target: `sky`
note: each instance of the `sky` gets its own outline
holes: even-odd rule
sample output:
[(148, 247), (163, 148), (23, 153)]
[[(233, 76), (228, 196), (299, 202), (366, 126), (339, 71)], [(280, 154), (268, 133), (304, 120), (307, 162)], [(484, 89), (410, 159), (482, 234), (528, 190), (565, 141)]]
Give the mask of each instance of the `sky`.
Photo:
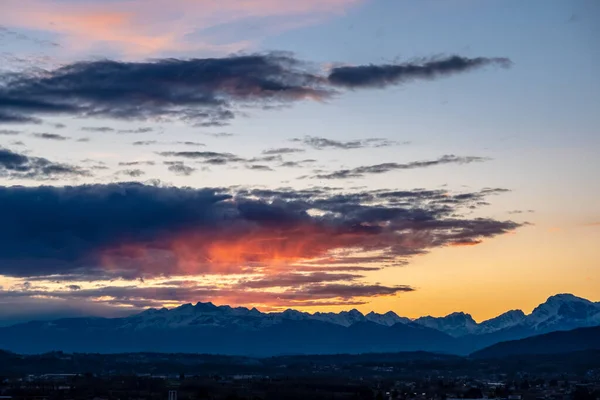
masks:
[(300, 2), (258, 0), (3, 0), (0, 5), (0, 221), (0, 323), (71, 316), (124, 316), (148, 308), (209, 301), (275, 312), (289, 308), (312, 312), (349, 310), (392, 312), (412, 318), (463, 311), (480, 321), (514, 308), (528, 312), (551, 295), (566, 292), (600, 302), (600, 158), (600, 73), (600, 3), (594, 0), (551, 1), (491, 0), (308, 0)]

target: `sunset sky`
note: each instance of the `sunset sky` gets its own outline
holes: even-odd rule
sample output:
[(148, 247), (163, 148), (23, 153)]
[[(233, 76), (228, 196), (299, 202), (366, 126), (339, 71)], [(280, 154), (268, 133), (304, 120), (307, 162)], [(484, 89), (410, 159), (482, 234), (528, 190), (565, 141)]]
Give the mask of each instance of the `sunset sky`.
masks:
[(479, 321), (517, 307), (527, 312), (551, 295), (566, 292), (600, 302), (600, 41), (600, 2), (593, 0), (419, 0), (0, 0), (0, 325), (28, 319), (86, 315), (122, 316), (147, 308), (209, 301), (273, 311), (293, 308), (308, 311), (392, 311), (408, 317), (466, 311)]

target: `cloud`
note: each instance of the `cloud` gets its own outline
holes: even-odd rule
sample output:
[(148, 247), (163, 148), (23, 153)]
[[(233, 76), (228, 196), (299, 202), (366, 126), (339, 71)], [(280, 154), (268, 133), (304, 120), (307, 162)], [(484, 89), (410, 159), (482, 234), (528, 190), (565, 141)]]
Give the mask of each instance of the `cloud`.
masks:
[(213, 285), (201, 285), (191, 281), (173, 281), (151, 287), (129, 286), (106, 286), (73, 290), (68, 287), (64, 289), (50, 291), (37, 289), (0, 291), (0, 304), (29, 302), (37, 296), (44, 296), (47, 302), (63, 301), (69, 303), (84, 303), (89, 307), (90, 299), (98, 308), (102, 305), (116, 307), (129, 306), (125, 308), (134, 311), (141, 308), (160, 307), (165, 303), (186, 303), (198, 301), (207, 301), (235, 305), (256, 304), (267, 307), (295, 307), (364, 304), (369, 297), (392, 296), (398, 293), (414, 291), (414, 289), (406, 285), (390, 286), (355, 283), (344, 284), (334, 283), (327, 283), (327, 279), (323, 282), (309, 284), (302, 282), (296, 287), (287, 287), (282, 291), (269, 291), (257, 290), (237, 284), (220, 287)]
[(225, 138), (235, 136), (235, 134), (226, 132), (219, 132), (217, 133), (204, 133), (204, 135), (210, 136), (216, 138)]
[[(128, 57), (156, 57), (163, 54), (221, 52), (230, 53), (246, 48), (267, 35), (314, 24), (325, 19), (339, 14), (360, 2), (360, 0), (305, 0), (301, 2), (282, 2), (278, 0), (257, 0), (251, 1), (221, 0), (217, 3), (182, 0), (154, 0), (150, 2), (143, 0), (120, 1), (32, 0), (3, 0), (3, 12), (0, 16), (0, 23), (11, 27), (43, 32), (47, 35), (58, 36), (63, 47), (79, 53), (88, 54), (100, 48)], [(169, 14), (165, 16), (165, 10), (169, 10)], [(244, 35), (235, 35), (241, 31)]]
[(166, 151), (157, 153), (158, 154), (164, 157), (175, 157), (199, 160), (201, 162), (205, 164), (214, 165), (223, 165), (229, 163), (234, 163), (246, 161), (244, 159), (235, 155), (231, 153), (218, 152), (206, 151)]
[(247, 165), (247, 169), (261, 171), (273, 171), (273, 169), (268, 166), (264, 165), (261, 165), (253, 164), (251, 165)]
[(178, 144), (179, 144), (187, 146), (203, 147), (207, 146), (204, 144), (199, 142), (187, 141), (178, 141), (173, 143)]
[(35, 133), (31, 136), (37, 137), (36, 138), (48, 140), (61, 141), (65, 141), (71, 139), (67, 137), (62, 135), (49, 133)]
[(11, 135), (13, 136), (21, 134), (22, 132), (17, 130), (1, 129), (0, 130), (0, 135)]
[(450, 164), (467, 164), (475, 162), (483, 162), (488, 160), (487, 158), (470, 156), (464, 157), (452, 155), (446, 155), (434, 160), (416, 161), (402, 164), (398, 163), (385, 163), (367, 166), (363, 166), (350, 169), (343, 169), (329, 173), (317, 174), (312, 178), (319, 179), (336, 179), (359, 178), (369, 174), (379, 174), (397, 170), (405, 170), (421, 168), (426, 168), (434, 166)]
[[(0, 111), (0, 123), (4, 124), (8, 123), (23, 124), (28, 123), (37, 124), (42, 123), (40, 119), (35, 117), (18, 114), (10, 112), (9, 113)], [(0, 99), (0, 105), (2, 100)]]
[(312, 159), (304, 159), (306, 160), (292, 161), (287, 161), (283, 162), (278, 166), (283, 167), (302, 167), (306, 164), (308, 164), (316, 162), (318, 160)]
[(0, 25), (0, 38), (6, 38), (11, 40), (23, 42), (24, 41), (32, 43), (40, 46), (49, 47), (61, 47), (58, 43), (47, 40), (37, 38), (23, 33), (8, 29)]
[(469, 210), (493, 192), (478, 192), (454, 195), (440, 191), (373, 192), (335, 193), (324, 189), (263, 191), (259, 190), (199, 189), (153, 186), (134, 183), (53, 187), (0, 187), (0, 221), (0, 275), (20, 277), (55, 276), (59, 279), (74, 275), (89, 281), (95, 277), (120, 277), (128, 279), (179, 275), (224, 274), (260, 272), (267, 275), (315, 267), (321, 272), (328, 272), (327, 266), (385, 267), (438, 247), (490, 238), (518, 228), (519, 223), (461, 216), (461, 209)]
[(0, 147), (0, 177), (12, 179), (30, 179), (43, 180), (56, 179), (60, 177), (68, 178), (90, 176), (90, 172), (80, 167), (62, 163), (56, 163), (40, 157), (32, 157)]
[(113, 132), (116, 130), (113, 128), (104, 126), (102, 127), (85, 127), (81, 128), (82, 131), (93, 132), (97, 132), (104, 133), (109, 132)]
[(315, 272), (310, 274), (292, 273), (277, 274), (273, 275), (241, 280), (237, 285), (241, 288), (264, 289), (276, 287), (295, 287), (308, 284), (318, 284), (326, 282), (351, 281), (362, 278), (362, 275), (345, 273), (335, 273)]
[(488, 66), (498, 66), (506, 68), (512, 64), (508, 58), (488, 58), (484, 57), (468, 58), (455, 55), (454, 56), (433, 58), (410, 63), (379, 65), (345, 66), (333, 68), (328, 77), (329, 81), (334, 85), (352, 89), (361, 88), (382, 88), (415, 80), (429, 80)]
[(267, 155), (280, 155), (289, 154), (302, 153), (306, 151), (304, 149), (292, 148), (273, 148), (262, 151), (262, 154)]
[[(362, 148), (379, 147), (385, 147), (397, 145), (399, 142), (381, 138), (372, 138), (359, 140), (341, 141), (334, 140), (321, 137), (310, 136), (306, 136), (303, 138), (296, 138), (291, 140), (294, 142), (299, 142), (318, 150), (329, 149), (341, 149), (346, 150)], [(402, 144), (406, 144), (409, 142), (405, 142)]]
[(583, 224), (583, 226), (588, 227), (600, 227), (600, 221), (596, 221), (598, 222), (591, 222)]
[[(162, 59), (146, 62), (126, 62), (106, 60), (71, 63), (43, 73), (20, 72), (0, 77), (0, 106), (5, 110), (0, 116), (0, 122), (39, 122), (40, 117), (62, 115), (84, 118), (88, 117), (127, 120), (182, 121), (195, 126), (224, 126), (247, 109), (277, 107), (304, 100), (324, 100), (341, 93), (340, 88), (380, 87), (414, 78), (430, 78), (493, 64), (508, 65), (506, 59), (466, 58), (457, 56), (427, 62), (420, 66), (405, 64), (398, 66), (337, 67), (327, 76), (320, 74), (318, 68), (287, 53), (273, 53), (238, 55), (220, 58), (190, 59)], [(380, 139), (337, 143), (323, 139), (315, 146), (347, 148), (387, 146), (393, 143)], [(121, 133), (144, 133), (149, 127), (117, 131)]]
[(320, 77), (307, 73), (299, 61), (287, 55), (272, 53), (263, 55), (233, 56), (224, 58), (180, 60), (172, 59), (131, 63), (107, 61), (80, 62), (64, 66), (41, 76), (37, 75), (17, 74), (0, 88), (0, 103), (13, 114), (26, 116), (44, 114), (143, 120), (151, 118), (178, 119), (204, 125), (219, 124), (233, 119), (232, 103), (254, 105), (294, 101), (306, 98), (323, 98), (330, 93), (320, 87)]
[(153, 161), (130, 161), (126, 162), (119, 162), (118, 165), (121, 166), (131, 166), (146, 165), (151, 166), (155, 165), (155, 162)]
[(154, 128), (148, 127), (139, 127), (141, 128), (129, 129), (121, 129), (117, 131), (118, 133), (129, 134), (135, 134), (148, 133), (154, 131)]
[(166, 161), (165, 164), (168, 165), (168, 170), (175, 173), (176, 174), (182, 176), (189, 176), (196, 171), (196, 169), (185, 164), (185, 163), (178, 161)]
[(132, 145), (137, 146), (141, 146), (152, 145), (157, 143), (157, 141), (153, 140), (147, 140), (143, 141), (138, 141), (132, 142)]
[(219, 188), (191, 189), (128, 182), (123, 183), (54, 187), (0, 187), (0, 254), (0, 275), (11, 277), (19, 283), (0, 293), (0, 306), (28, 304), (43, 295), (48, 305), (60, 302), (98, 308), (108, 312), (127, 306), (129, 310), (192, 301), (208, 301), (236, 305), (251, 304), (269, 308), (364, 304), (374, 297), (391, 296), (414, 290), (410, 285), (384, 285), (365, 282), (367, 272), (405, 266), (413, 256), (441, 247), (474, 244), (521, 227), (516, 222), (468, 217), (472, 209), (480, 207), (487, 197), (504, 193), (505, 189), (489, 188), (474, 192), (450, 193), (444, 190), (379, 190), (351, 191), (332, 188), (285, 189)]
[(129, 169), (127, 170), (123, 170), (118, 172), (118, 174), (126, 175), (134, 178), (139, 177), (145, 175), (145, 173), (143, 170), (137, 169)]

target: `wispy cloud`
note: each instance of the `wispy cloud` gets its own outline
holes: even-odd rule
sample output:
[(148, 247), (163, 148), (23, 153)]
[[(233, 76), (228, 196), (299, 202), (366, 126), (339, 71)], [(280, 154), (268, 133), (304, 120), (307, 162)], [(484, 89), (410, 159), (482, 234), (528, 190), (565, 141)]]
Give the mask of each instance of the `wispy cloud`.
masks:
[[(83, 2), (72, 0), (4, 0), (0, 23), (10, 27), (49, 32), (58, 36), (61, 44), (72, 52), (84, 54), (100, 46), (123, 56), (157, 56), (185, 52), (220, 52), (229, 53), (244, 49), (270, 32), (267, 28), (283, 31), (315, 23), (329, 17), (334, 16), (357, 4), (361, 0), (305, 0), (301, 2), (282, 2), (278, 0), (258, 0), (254, 1), (222, 0), (218, 2), (201, 2), (186, 0), (154, 0), (150, 2), (144, 0), (118, 1), (107, 1), (96, 0)], [(223, 41), (228, 35), (219, 35), (219, 29), (227, 33), (238, 24), (246, 24), (255, 22), (257, 28), (244, 36)], [(263, 18), (269, 18), (269, 23), (259, 23)], [(163, 10), (169, 10), (168, 17)]]
[(471, 156), (464, 157), (452, 155), (445, 155), (437, 159), (433, 160), (415, 161), (407, 163), (385, 163), (366, 166), (362, 166), (350, 169), (343, 169), (328, 173), (321, 173), (314, 175), (314, 179), (337, 179), (360, 178), (370, 174), (379, 174), (397, 170), (406, 170), (431, 167), (440, 165), (451, 164), (468, 164), (476, 162), (481, 162), (488, 161), (488, 158)]
[(39, 157), (34, 157), (16, 152), (0, 147), (0, 177), (12, 179), (26, 179), (45, 180), (56, 179), (59, 177), (76, 177), (91, 176), (90, 172), (80, 167), (68, 164), (53, 162), (47, 159)]
[(329, 75), (329, 81), (334, 85), (353, 89), (370, 87), (375, 88), (384, 88), (391, 85), (395, 85), (414, 80), (428, 80), (459, 73), (488, 66), (498, 66), (506, 68), (511, 66), (511, 61), (506, 58), (488, 58), (484, 57), (470, 58), (458, 56), (440, 57), (399, 64), (348, 66), (337, 67), (332, 69)]
[(65, 141), (70, 139), (70, 138), (59, 134), (47, 133), (35, 133), (31, 135), (37, 138), (48, 140), (61, 141)]
[(125, 175), (131, 177), (135, 178), (140, 177), (146, 174), (143, 170), (137, 169), (128, 169), (126, 170), (122, 170), (117, 172), (117, 174)]
[(109, 132), (114, 132), (115, 130), (116, 129), (109, 127), (104, 126), (100, 127), (85, 127), (81, 128), (81, 130), (89, 132), (98, 132), (102, 133)]
[(195, 168), (191, 167), (180, 161), (165, 161), (164, 164), (168, 166), (168, 170), (178, 175), (183, 176), (189, 176), (195, 172), (196, 170)]
[(291, 154), (302, 153), (306, 151), (304, 149), (283, 147), (285, 148), (273, 148), (262, 151), (262, 154), (267, 155), (280, 155)]
[(341, 149), (345, 150), (375, 147), (387, 147), (402, 144), (409, 144), (409, 142), (399, 142), (381, 138), (372, 138), (356, 140), (344, 141), (335, 140), (321, 137), (310, 136), (306, 136), (303, 138), (296, 138), (291, 140), (294, 142), (298, 142), (318, 150), (329, 149)]
[(22, 131), (6, 129), (0, 129), (0, 135), (10, 135), (14, 136), (18, 135), (22, 133)]

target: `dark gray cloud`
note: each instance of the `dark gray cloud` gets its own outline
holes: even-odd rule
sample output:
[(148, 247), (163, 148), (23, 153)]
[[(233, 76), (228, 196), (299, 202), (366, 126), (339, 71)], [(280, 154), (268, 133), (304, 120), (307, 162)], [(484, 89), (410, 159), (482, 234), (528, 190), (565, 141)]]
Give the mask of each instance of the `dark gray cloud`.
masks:
[(508, 212), (508, 214), (519, 214), (530, 213), (534, 213), (535, 211), (530, 209), (528, 210), (513, 210)]
[(278, 274), (259, 278), (249, 279), (245, 279), (239, 282), (238, 287), (243, 288), (262, 289), (276, 287), (295, 287), (308, 284), (343, 281), (353, 281), (361, 278), (364, 276), (357, 274), (339, 273), (314, 272), (309, 274), (292, 273)]
[(18, 135), (22, 133), (22, 131), (14, 130), (4, 129), (0, 129), (0, 135)]
[(154, 131), (154, 128), (148, 127), (139, 127), (141, 128), (129, 129), (122, 129), (117, 131), (118, 133), (129, 134), (135, 134), (148, 133)]
[(179, 144), (187, 146), (201, 147), (205, 147), (206, 145), (202, 143), (198, 142), (188, 141), (176, 141), (178, 142), (174, 142), (174, 144)]
[(256, 157), (246, 160), (251, 163), (262, 162), (282, 162), (283, 160), (282, 156), (280, 155), (263, 155), (265, 156)]
[(226, 132), (219, 132), (217, 133), (204, 133), (204, 135), (210, 136), (216, 138), (223, 138), (235, 136), (235, 134)]
[(90, 172), (80, 167), (68, 164), (53, 162), (41, 157), (33, 157), (19, 153), (0, 147), (0, 177), (12, 179), (26, 179), (47, 180), (56, 179), (62, 177), (76, 177), (91, 176)]
[[(280, 273), (283, 259), (288, 269), (317, 272), (350, 271), (353, 266), (382, 268), (402, 265), (411, 257), (442, 246), (472, 244), (517, 229), (521, 224), (484, 218), (468, 218), (471, 207), (480, 207), (486, 197), (502, 193), (502, 189), (488, 189), (478, 192), (454, 194), (439, 190), (338, 192), (325, 188), (298, 190), (233, 189), (219, 188), (195, 189), (133, 183), (103, 185), (19, 187), (0, 187), (0, 275), (27, 277), (31, 281), (42, 278), (90, 280), (120, 277), (127, 279), (156, 276), (236, 273), (268, 270), (270, 261), (277, 258)], [(0, 162), (10, 168), (20, 168), (23, 162), (19, 157), (1, 155)]]
[(71, 138), (62, 135), (49, 133), (35, 133), (31, 135), (37, 138), (48, 140), (61, 141), (65, 141), (70, 139)]
[(155, 165), (155, 162), (153, 161), (130, 161), (126, 162), (119, 162), (118, 165), (121, 166), (133, 166), (146, 165), (151, 166)]
[[(12, 112), (6, 112), (0, 111), (0, 123), (5, 124), (27, 124), (25, 123), (34, 124), (41, 124), (41, 119), (21, 114), (17, 114)], [(2, 103), (1, 98), (0, 100), (0, 106)]]
[(157, 143), (157, 141), (153, 140), (147, 140), (143, 141), (138, 141), (132, 142), (132, 145), (137, 146), (141, 146), (152, 145)]
[(267, 155), (282, 155), (289, 154), (302, 153), (306, 151), (304, 149), (294, 148), (273, 148), (262, 151), (262, 154)]
[(487, 58), (483, 57), (469, 58), (454, 55), (449, 57), (441, 57), (400, 64), (347, 66), (333, 68), (330, 73), (328, 79), (334, 85), (349, 88), (382, 88), (403, 83), (414, 80), (429, 80), (441, 77), (464, 72), (488, 66), (498, 66), (506, 68), (512, 64), (508, 58)]
[(308, 164), (316, 162), (318, 160), (312, 159), (303, 159), (305, 160), (293, 161), (287, 161), (283, 162), (278, 166), (283, 167), (302, 167), (306, 164)]
[(168, 170), (178, 175), (183, 176), (189, 176), (195, 172), (196, 170), (195, 168), (191, 167), (180, 161), (167, 161), (163, 163), (168, 166)]
[(137, 169), (130, 169), (126, 170), (123, 170), (118, 172), (118, 174), (125, 175), (135, 178), (145, 175), (145, 173), (143, 170)]
[(374, 138), (346, 141), (341, 141), (320, 137), (310, 136), (306, 136), (303, 138), (296, 138), (291, 140), (294, 142), (298, 142), (318, 150), (329, 149), (341, 149), (345, 150), (375, 147), (386, 147), (401, 144), (408, 144), (408, 142), (402, 142), (402, 143), (382, 138)]
[(359, 178), (371, 174), (379, 174), (397, 170), (405, 170), (421, 168), (426, 168), (434, 166), (450, 164), (467, 164), (475, 162), (483, 162), (488, 160), (487, 158), (470, 156), (463, 157), (452, 155), (446, 155), (434, 160), (417, 161), (406, 163), (385, 163), (367, 166), (363, 166), (350, 169), (343, 169), (329, 173), (323, 173), (317, 174), (312, 178), (319, 179), (336, 179)]
[(85, 143), (90, 142), (90, 138), (86, 137), (82, 138), (80, 138), (76, 140), (76, 142)]
[(316, 283), (302, 283), (295, 287), (289, 287), (282, 292), (270, 292), (254, 290), (239, 285), (224, 287), (200, 285), (190, 281), (169, 281), (163, 286), (146, 287), (132, 286), (104, 286), (96, 288), (82, 288), (78, 290), (67, 287), (62, 290), (49, 291), (37, 289), (0, 291), (0, 305), (25, 303), (37, 296), (49, 297), (48, 302), (59, 300), (70, 303), (86, 303), (91, 299), (95, 299), (95, 305), (128, 306), (134, 310), (151, 307), (161, 307), (166, 302), (185, 303), (199, 301), (213, 301), (232, 304), (257, 303), (289, 307), (307, 305), (356, 305), (365, 303), (364, 297), (390, 296), (402, 292), (409, 292), (415, 289), (405, 285), (394, 286), (372, 285), (357, 283), (342, 284), (336, 283), (329, 283), (326, 276), (324, 282)]
[(166, 151), (157, 153), (158, 154), (164, 157), (173, 157), (193, 159), (203, 164), (212, 165), (225, 165), (231, 163), (245, 162), (246, 160), (231, 153), (207, 151)]
[[(491, 65), (509, 66), (509, 60), (500, 58), (469, 58), (454, 56), (398, 65), (376, 65), (334, 68), (327, 77), (319, 73), (318, 68), (284, 53), (267, 53), (250, 55), (236, 55), (223, 58), (189, 59), (163, 59), (147, 62), (125, 62), (105, 60), (71, 63), (43, 73), (22, 72), (0, 77), (0, 122), (31, 123), (39, 122), (40, 117), (62, 115), (80, 117), (95, 117), (128, 120), (180, 120), (199, 127), (225, 126), (246, 108), (274, 108), (306, 99), (324, 99), (339, 93), (340, 88), (357, 88), (380, 87), (416, 79), (430, 79)], [(119, 133), (142, 133), (145, 127), (129, 130), (120, 130)]]
[(114, 132), (115, 130), (116, 129), (109, 127), (103, 126), (101, 127), (85, 127), (81, 128), (82, 131), (93, 132), (101, 132), (99, 133)]
[(261, 171), (272, 171), (274, 170), (270, 167), (265, 165), (254, 164), (252, 164), (246, 166), (247, 169)]
[(14, 74), (0, 89), (0, 104), (16, 116), (28, 116), (65, 114), (86, 117), (101, 117), (144, 120), (150, 118), (177, 119), (190, 122), (197, 126), (218, 126), (236, 117), (231, 109), (233, 103), (243, 106), (287, 102), (309, 97), (325, 97), (329, 92), (322, 87), (322, 78), (307, 72), (304, 64), (288, 55), (272, 53), (261, 55), (233, 56), (223, 58), (193, 59), (184, 60), (165, 59), (148, 62), (123, 62), (106, 60), (69, 64), (43, 75)]

